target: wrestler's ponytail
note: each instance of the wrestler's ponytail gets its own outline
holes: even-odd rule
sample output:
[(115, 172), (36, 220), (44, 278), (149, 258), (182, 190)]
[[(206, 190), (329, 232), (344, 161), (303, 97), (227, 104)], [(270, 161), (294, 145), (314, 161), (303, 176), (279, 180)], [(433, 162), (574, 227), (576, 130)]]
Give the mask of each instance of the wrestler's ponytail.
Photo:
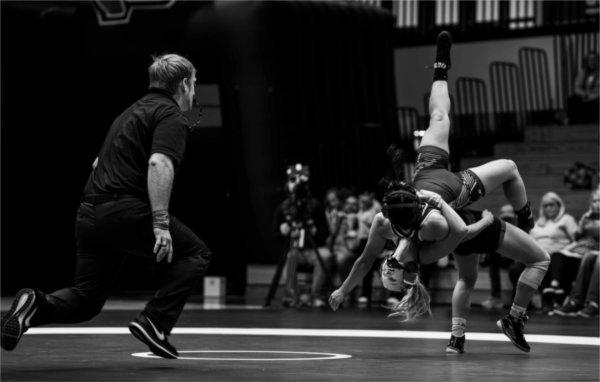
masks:
[(387, 316), (391, 318), (400, 318), (403, 323), (426, 314), (431, 316), (430, 302), (431, 300), (429, 295), (424, 285), (420, 281), (418, 276), (417, 276), (413, 285), (407, 289), (406, 293), (399, 303), (389, 307), (393, 312)]

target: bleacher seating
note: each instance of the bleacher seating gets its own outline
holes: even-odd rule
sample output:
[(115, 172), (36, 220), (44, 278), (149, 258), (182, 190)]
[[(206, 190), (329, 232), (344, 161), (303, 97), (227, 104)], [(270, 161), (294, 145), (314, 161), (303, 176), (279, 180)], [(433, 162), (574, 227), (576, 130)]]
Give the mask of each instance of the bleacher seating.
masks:
[[(597, 125), (580, 125), (576, 126), (528, 126), (525, 130), (525, 138), (523, 143), (496, 143), (494, 157), (478, 158), (474, 157), (461, 159), (461, 168), (473, 167), (493, 159), (504, 158), (515, 160), (525, 184), (536, 217), (542, 195), (546, 192), (551, 191), (557, 192), (563, 198), (568, 212), (577, 218), (588, 208), (590, 190), (571, 190), (567, 185), (563, 184), (563, 175), (565, 170), (572, 166), (574, 162), (579, 161), (598, 169), (598, 162), (599, 150), (598, 141), (599, 129)], [(504, 198), (502, 190), (497, 190), (472, 206), (481, 209), (486, 208), (493, 212), (497, 210), (508, 201)]]

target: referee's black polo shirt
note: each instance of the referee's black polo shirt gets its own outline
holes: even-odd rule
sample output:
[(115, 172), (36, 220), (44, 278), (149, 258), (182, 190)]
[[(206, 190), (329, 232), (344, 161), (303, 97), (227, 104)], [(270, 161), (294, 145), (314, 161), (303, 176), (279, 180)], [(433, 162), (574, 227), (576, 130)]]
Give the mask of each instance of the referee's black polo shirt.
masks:
[(188, 121), (173, 98), (166, 91), (152, 87), (147, 95), (137, 101), (115, 119), (108, 133), (98, 156), (98, 165), (91, 173), (84, 190), (84, 194), (102, 194), (109, 193), (132, 194), (147, 198), (147, 175), (149, 158), (154, 153), (160, 153), (170, 156), (176, 169), (180, 163), (185, 151), (188, 128)]

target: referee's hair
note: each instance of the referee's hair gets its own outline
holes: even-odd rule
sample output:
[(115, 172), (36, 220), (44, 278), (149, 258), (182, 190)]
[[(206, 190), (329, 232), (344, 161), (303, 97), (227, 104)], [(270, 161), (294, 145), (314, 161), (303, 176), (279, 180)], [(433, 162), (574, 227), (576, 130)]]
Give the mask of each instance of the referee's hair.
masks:
[(176, 54), (164, 54), (159, 56), (152, 56), (153, 61), (148, 70), (149, 76), (149, 86), (165, 89), (173, 95), (177, 92), (177, 88), (180, 82), (185, 78), (191, 78), (196, 71), (192, 63), (184, 57)]

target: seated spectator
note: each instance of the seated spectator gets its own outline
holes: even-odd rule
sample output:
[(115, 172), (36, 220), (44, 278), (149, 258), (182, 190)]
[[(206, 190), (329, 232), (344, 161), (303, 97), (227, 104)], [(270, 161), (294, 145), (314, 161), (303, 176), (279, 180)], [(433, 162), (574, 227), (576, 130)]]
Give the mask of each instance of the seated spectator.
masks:
[[(501, 288), (500, 268), (508, 268), (513, 264), (513, 260), (504, 257), (495, 252), (488, 254), (484, 254), (479, 264), (488, 266), (491, 285), (490, 297), (482, 302), (481, 304), (484, 309), (491, 310), (499, 310), (503, 309), (504, 305), (501, 294), (502, 286)], [(500, 208), (498, 217), (508, 223), (515, 225), (517, 224), (517, 219), (513, 208), (509, 203)], [(516, 288), (516, 283), (514, 283), (512, 288)]]
[(583, 163), (579, 162), (575, 162), (573, 167), (565, 170), (563, 181), (570, 189), (592, 189), (593, 182), (596, 171), (591, 167)]
[[(324, 269), (320, 264), (317, 254), (321, 257), (326, 268), (331, 260), (331, 253), (325, 245), (325, 239), (327, 235), (327, 230), (323, 210), (320, 203), (311, 196), (308, 189), (302, 193), (303, 197), (298, 199), (299, 192), (290, 192), (293, 187), (289, 181), (285, 188), (289, 191), (287, 198), (279, 205), (275, 215), (276, 222), (280, 235), (284, 238), (287, 252), (285, 296), (282, 300), (282, 305), (289, 307), (311, 304), (315, 307), (326, 307), (324, 298), (326, 294), (325, 288), (326, 276), (328, 269)], [(311, 266), (313, 273), (310, 298), (305, 298), (298, 293), (297, 276), (298, 266)]]
[[(579, 264), (584, 255), (592, 251), (598, 251), (600, 246), (599, 244), (600, 228), (600, 191), (596, 190), (591, 194), (589, 210), (581, 217), (578, 227), (574, 235), (576, 240), (562, 249), (557, 257), (558, 260), (577, 259), (577, 269), (579, 269)], [(573, 282), (576, 276), (576, 272), (571, 276), (570, 274), (561, 281), (561, 287), (565, 289), (565, 293), (569, 293)], [(551, 262), (551, 268), (553, 266)]]
[[(359, 196), (358, 229), (357, 233), (358, 243), (356, 250), (357, 255), (361, 254), (365, 247), (367, 242), (369, 232), (374, 219), (375, 215), (381, 211), (381, 204), (375, 199), (373, 194), (365, 192)], [(364, 308), (369, 307), (372, 295), (372, 291), (373, 273), (379, 269), (379, 262), (375, 262), (370, 272), (368, 272), (363, 279), (361, 289), (361, 294), (358, 300), (359, 307)]]
[(358, 213), (358, 201), (355, 196), (350, 195), (344, 199), (343, 210), (331, 215), (330, 220), (328, 244), (334, 262), (335, 276), (332, 275), (334, 282), (338, 278), (343, 281), (349, 273), (353, 264), (354, 258), (357, 256), (355, 252), (359, 243), (357, 238), (358, 222), (357, 211)]
[(589, 251), (582, 259), (574, 285), (568, 298), (562, 307), (554, 310), (554, 313), (561, 316), (574, 316), (578, 315), (586, 318), (597, 316), (599, 311), (599, 283), (600, 263), (598, 251)]
[[(542, 309), (546, 312), (551, 312), (556, 304), (560, 305), (570, 290), (572, 282), (575, 278), (581, 257), (580, 255), (561, 252), (565, 247), (574, 241), (577, 224), (574, 218), (565, 212), (564, 202), (555, 192), (548, 192), (542, 198), (540, 206), (539, 217), (529, 234), (551, 255), (551, 264), (540, 287), (542, 291)], [(516, 263), (509, 268), (509, 273), (511, 280), (516, 281), (524, 268), (524, 264)]]
[(599, 92), (600, 88), (599, 65), (599, 57), (597, 52), (592, 51), (585, 57), (582, 68), (579, 71), (574, 81), (574, 95), (568, 98), (568, 111), (570, 123), (579, 123), (594, 122), (598, 121), (599, 107)]

